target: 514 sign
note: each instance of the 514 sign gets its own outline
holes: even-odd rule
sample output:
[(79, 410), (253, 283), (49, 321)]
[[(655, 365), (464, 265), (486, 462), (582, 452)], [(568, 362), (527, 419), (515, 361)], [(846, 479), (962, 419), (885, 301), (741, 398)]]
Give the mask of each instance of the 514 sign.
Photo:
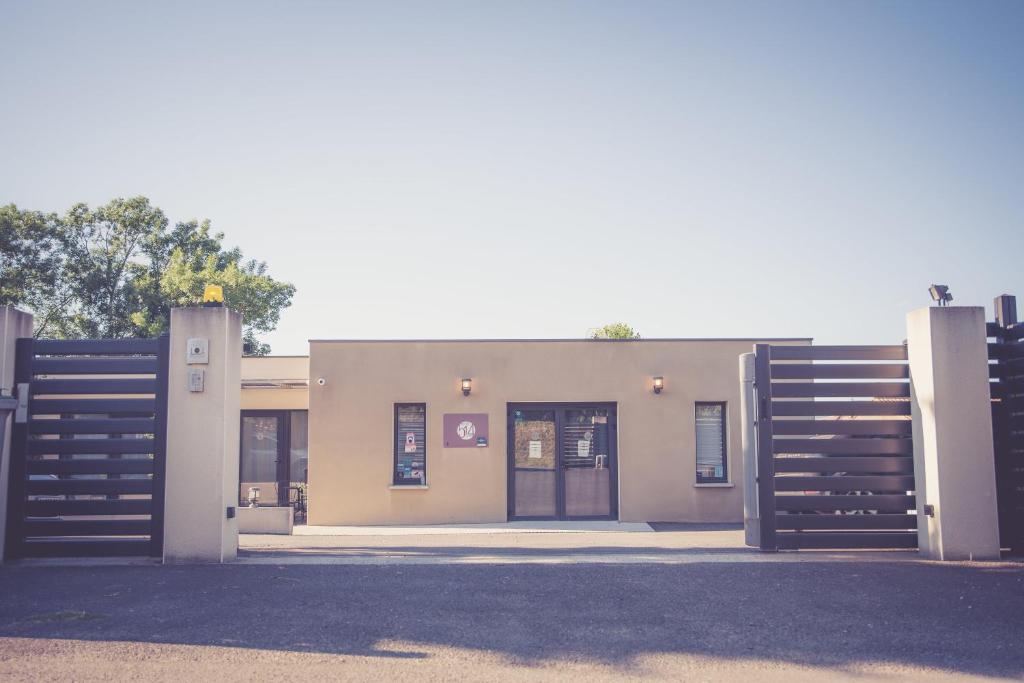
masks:
[(443, 414), (443, 427), (444, 447), (451, 448), (487, 447), (489, 435), (488, 430), (488, 413), (457, 413), (455, 414)]

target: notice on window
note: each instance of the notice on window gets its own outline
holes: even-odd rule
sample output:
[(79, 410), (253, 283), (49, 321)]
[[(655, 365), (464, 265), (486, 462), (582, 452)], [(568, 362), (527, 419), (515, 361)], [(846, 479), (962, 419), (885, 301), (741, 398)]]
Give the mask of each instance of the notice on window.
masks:
[(579, 458), (588, 458), (590, 453), (590, 440), (578, 440), (577, 445), (577, 454)]
[(528, 457), (532, 459), (540, 459), (543, 457), (542, 450), (542, 442), (538, 440), (530, 440), (529, 443), (529, 448)]
[(411, 432), (406, 433), (404, 451), (406, 453), (416, 453), (415, 433)]

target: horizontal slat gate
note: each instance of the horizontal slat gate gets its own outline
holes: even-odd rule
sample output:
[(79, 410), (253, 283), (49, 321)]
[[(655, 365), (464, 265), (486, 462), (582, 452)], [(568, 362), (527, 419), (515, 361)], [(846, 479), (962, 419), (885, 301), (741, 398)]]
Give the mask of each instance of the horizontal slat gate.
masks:
[(758, 491), (762, 549), (917, 548), (917, 524), (910, 413), (909, 373), (906, 346), (785, 346), (757, 345), (755, 364), (757, 404)]
[(7, 558), (73, 556), (160, 556), (162, 552), (168, 337), (156, 339), (103, 340), (46, 340), (18, 339), (15, 373), (19, 391), (28, 390), (29, 408), (26, 421), (16, 423), (12, 432), (12, 453), (6, 551)]
[(1015, 297), (1004, 295), (995, 299), (997, 322), (988, 324), (991, 386), (995, 466), (1000, 544), (1014, 554), (1024, 554), (1024, 344), (1024, 326), (1017, 322)]

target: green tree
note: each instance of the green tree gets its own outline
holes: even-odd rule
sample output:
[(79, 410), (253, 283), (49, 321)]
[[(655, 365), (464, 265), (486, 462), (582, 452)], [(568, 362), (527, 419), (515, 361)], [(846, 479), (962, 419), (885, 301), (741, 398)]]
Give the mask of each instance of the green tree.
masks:
[(239, 248), (223, 249), (224, 233), (212, 233), (209, 221), (179, 222), (169, 229), (167, 217), (144, 197), (114, 200), (94, 210), (79, 203), (62, 216), (21, 211), (12, 205), (0, 209), (0, 302), (23, 306), (35, 312), (37, 337), (114, 337), (153, 336), (167, 330), (171, 307), (199, 304), (205, 284), (220, 284), (224, 287), (226, 305), (242, 313), (244, 340), (253, 343), (257, 353), (269, 353), (269, 346), (259, 342), (258, 336), (276, 329), (281, 310), (289, 306), (296, 288), (268, 276), (266, 263), (244, 258)]
[(640, 335), (630, 325), (620, 322), (605, 325), (593, 331), (589, 336), (593, 339), (640, 339)]
[(145, 270), (145, 260), (155, 245), (160, 243), (168, 222), (162, 211), (152, 206), (144, 196), (127, 199), (116, 199), (92, 211), (84, 204), (77, 204), (66, 213), (61, 222), (67, 244), (65, 266), (75, 294), (75, 308), (66, 312), (70, 315), (59, 324), (61, 336), (115, 338), (141, 336), (131, 317), (139, 304), (137, 279)]
[(0, 305), (20, 305), (37, 311), (50, 307), (50, 302), (64, 303), (71, 298), (60, 278), (66, 243), (55, 215), (32, 211), (21, 211), (13, 204), (0, 207)]

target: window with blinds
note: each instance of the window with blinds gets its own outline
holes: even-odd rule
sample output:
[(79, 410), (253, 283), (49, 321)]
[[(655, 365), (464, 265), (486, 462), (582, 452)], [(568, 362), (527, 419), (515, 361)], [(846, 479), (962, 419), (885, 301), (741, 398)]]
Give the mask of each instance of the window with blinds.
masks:
[(726, 424), (725, 403), (695, 403), (696, 453), (696, 483), (727, 483), (726, 438)]
[(394, 462), (393, 485), (426, 485), (425, 475), (426, 456), (425, 449), (425, 426), (426, 404), (395, 404)]

